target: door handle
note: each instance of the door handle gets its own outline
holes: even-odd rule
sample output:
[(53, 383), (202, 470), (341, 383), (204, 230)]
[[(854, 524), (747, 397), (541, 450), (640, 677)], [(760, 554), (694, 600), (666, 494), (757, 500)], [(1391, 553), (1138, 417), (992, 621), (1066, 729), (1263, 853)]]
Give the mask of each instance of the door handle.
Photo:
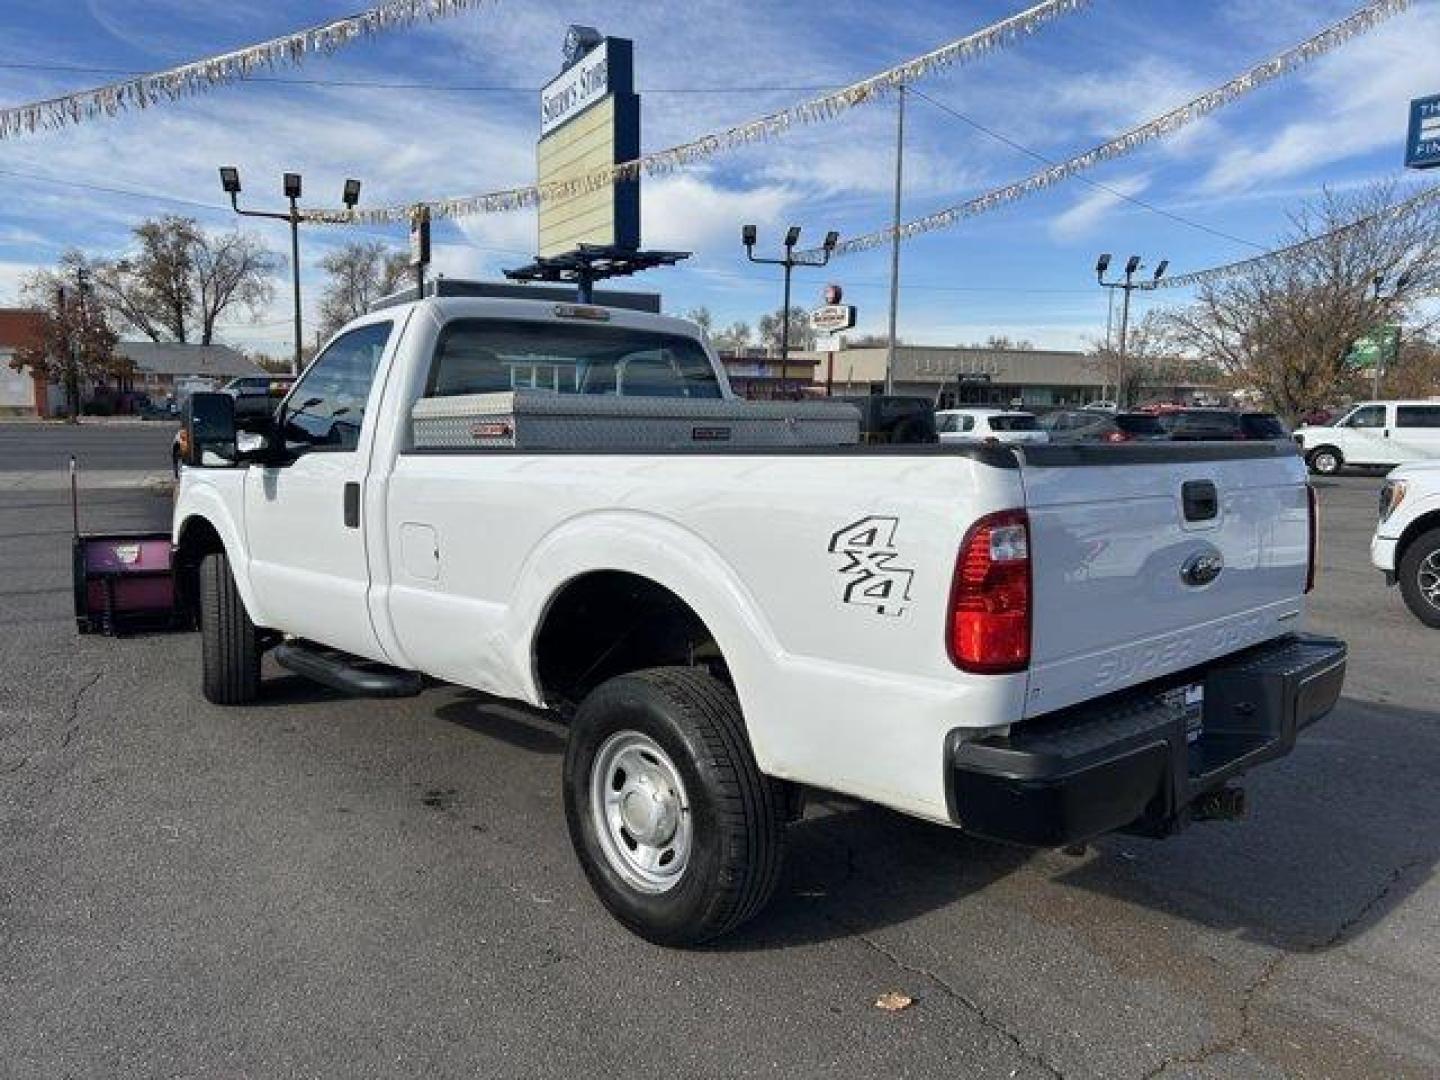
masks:
[(359, 528), (360, 522), (360, 486), (358, 482), (348, 482), (344, 485), (343, 500), (343, 513), (344, 525), (349, 528)]

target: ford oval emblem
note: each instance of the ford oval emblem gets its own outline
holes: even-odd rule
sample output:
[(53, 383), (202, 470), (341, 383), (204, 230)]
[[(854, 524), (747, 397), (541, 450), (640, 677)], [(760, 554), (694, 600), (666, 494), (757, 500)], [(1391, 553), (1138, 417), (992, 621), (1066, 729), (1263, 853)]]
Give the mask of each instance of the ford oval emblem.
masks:
[(1186, 585), (1196, 588), (1207, 586), (1217, 579), (1224, 568), (1223, 556), (1217, 551), (1209, 550), (1195, 553), (1182, 564), (1179, 575)]

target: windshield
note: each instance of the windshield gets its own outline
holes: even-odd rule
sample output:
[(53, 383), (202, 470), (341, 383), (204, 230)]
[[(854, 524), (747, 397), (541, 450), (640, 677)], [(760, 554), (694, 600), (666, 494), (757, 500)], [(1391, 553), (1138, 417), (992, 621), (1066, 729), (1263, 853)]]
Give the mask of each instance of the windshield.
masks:
[(991, 430), (1016, 432), (1040, 430), (1038, 422), (1035, 416), (1028, 414), (1012, 414), (1008, 415), (997, 415), (989, 418), (989, 425)]
[(692, 398), (722, 398), (720, 382), (700, 342), (683, 336), (606, 326), (474, 319), (453, 320), (442, 330), (427, 384), (426, 396), (439, 397), (530, 389), (569, 395)]

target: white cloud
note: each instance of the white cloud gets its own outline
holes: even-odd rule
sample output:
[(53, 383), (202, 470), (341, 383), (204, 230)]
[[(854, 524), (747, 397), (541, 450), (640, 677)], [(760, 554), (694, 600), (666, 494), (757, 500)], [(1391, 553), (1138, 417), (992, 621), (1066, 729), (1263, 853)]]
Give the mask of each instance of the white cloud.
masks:
[(1281, 125), (1271, 138), (1256, 138), (1253, 128), (1248, 143), (1223, 152), (1203, 180), (1202, 190), (1213, 193), (1241, 191), (1266, 181), (1299, 174), (1393, 145), (1398, 158), (1410, 99), (1434, 92), (1435, 51), (1440, 42), (1431, 28), (1440, 20), (1440, 3), (1422, 4), (1323, 59), (1303, 76), (1305, 106), (1294, 111), (1300, 118)]
[(1085, 238), (1119, 206), (1126, 205), (1123, 196), (1134, 196), (1145, 190), (1151, 182), (1146, 174), (1108, 180), (1106, 186), (1112, 190), (1089, 188), (1064, 211), (1053, 218), (1050, 224), (1050, 233), (1055, 239), (1066, 242)]
[(743, 189), (727, 189), (710, 182), (703, 173), (692, 173), (650, 180), (642, 192), (642, 232), (646, 246), (695, 250), (738, 244), (740, 225), (750, 223), (774, 230), (794, 198), (789, 188), (774, 185)]

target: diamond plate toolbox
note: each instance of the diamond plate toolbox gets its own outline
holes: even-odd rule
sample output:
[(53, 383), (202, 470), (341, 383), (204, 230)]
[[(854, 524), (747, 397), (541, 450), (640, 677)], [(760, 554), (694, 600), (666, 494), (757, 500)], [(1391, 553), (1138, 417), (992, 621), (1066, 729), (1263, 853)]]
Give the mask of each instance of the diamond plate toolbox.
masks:
[(413, 407), (413, 444), (416, 449), (508, 448), (542, 450), (654, 450), (713, 447), (765, 448), (843, 446), (858, 443), (860, 415), (852, 405), (839, 402), (756, 402), (716, 399), (574, 396), (524, 389), (514, 391), (422, 399)]

